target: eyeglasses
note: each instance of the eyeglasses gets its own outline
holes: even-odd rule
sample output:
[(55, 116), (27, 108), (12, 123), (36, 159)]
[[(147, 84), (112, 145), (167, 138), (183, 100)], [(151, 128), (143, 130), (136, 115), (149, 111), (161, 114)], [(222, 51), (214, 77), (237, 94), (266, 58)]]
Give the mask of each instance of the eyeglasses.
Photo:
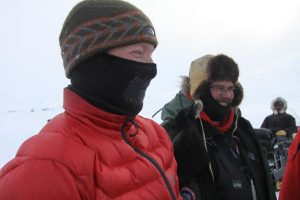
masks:
[(233, 86), (227, 87), (220, 85), (215, 85), (211, 86), (211, 88), (212, 89), (220, 93), (224, 93), (228, 92), (230, 93), (234, 93), (234, 92), (236, 88)]

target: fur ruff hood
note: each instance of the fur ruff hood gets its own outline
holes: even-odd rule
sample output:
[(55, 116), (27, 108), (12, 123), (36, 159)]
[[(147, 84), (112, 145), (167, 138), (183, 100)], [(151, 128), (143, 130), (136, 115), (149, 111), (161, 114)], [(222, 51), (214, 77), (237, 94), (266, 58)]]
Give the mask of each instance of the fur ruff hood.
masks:
[[(284, 98), (280, 97), (278, 97), (274, 99), (271, 103), (271, 108), (274, 114), (276, 115), (280, 113), (281, 114), (285, 113), (287, 108), (287, 102)], [(282, 109), (278, 112), (275, 108), (274, 104), (277, 102), (279, 101), (283, 103)]]

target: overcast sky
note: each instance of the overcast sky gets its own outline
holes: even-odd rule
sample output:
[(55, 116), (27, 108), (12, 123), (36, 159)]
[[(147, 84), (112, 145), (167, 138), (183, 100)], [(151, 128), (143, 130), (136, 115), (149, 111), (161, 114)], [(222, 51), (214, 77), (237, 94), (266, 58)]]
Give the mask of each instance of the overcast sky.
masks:
[[(253, 0), (249, 1), (231, 0), (212, 0), (208, 1), (196, 0), (130, 0), (147, 14), (154, 24), (159, 42), (158, 46), (154, 54), (154, 60), (158, 66), (158, 74), (149, 87), (141, 114), (150, 117), (167, 102), (172, 98), (179, 89), (180, 81), (179, 76), (188, 74), (190, 62), (206, 54), (214, 54), (223, 53), (232, 57), (240, 66), (240, 81), (244, 88), (245, 92), (241, 108), (243, 115), (248, 118), (254, 127), (259, 127), (266, 115), (271, 113), (270, 103), (276, 96), (283, 96), (288, 102), (288, 111), (296, 118), (298, 126), (300, 122), (300, 82), (299, 78), (300, 70), (300, 1), (286, 0)], [(70, 82), (65, 77), (60, 52), (58, 38), (64, 20), (71, 8), (79, 1), (71, 0), (20, 0), (8, 1), (0, 0), (1, 43), (0, 48), (1, 76), (0, 83), (0, 111), (5, 112), (11, 110), (27, 110), (39, 107), (57, 108), (62, 106), (62, 89)], [(160, 123), (160, 114), (153, 118)]]

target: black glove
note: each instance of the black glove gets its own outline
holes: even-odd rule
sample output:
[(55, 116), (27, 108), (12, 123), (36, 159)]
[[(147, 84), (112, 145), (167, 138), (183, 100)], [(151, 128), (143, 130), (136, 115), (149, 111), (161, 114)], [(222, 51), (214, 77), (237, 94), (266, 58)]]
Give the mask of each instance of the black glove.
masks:
[(199, 115), (203, 107), (203, 105), (201, 101), (199, 100), (195, 100), (195, 102), (190, 106), (180, 111), (175, 118), (175, 125), (177, 129), (182, 129), (187, 121), (187, 119), (192, 120), (198, 119), (199, 117)]
[(174, 149), (175, 157), (177, 161), (178, 165), (178, 173), (180, 179), (180, 175), (183, 179), (186, 177), (195, 177), (204, 167), (208, 165), (208, 158), (207, 153), (205, 147), (203, 136), (203, 131), (200, 125), (199, 120), (199, 114), (202, 108), (200, 102), (195, 102), (192, 106), (182, 110), (179, 112), (175, 119), (175, 125), (179, 132), (173, 140)]

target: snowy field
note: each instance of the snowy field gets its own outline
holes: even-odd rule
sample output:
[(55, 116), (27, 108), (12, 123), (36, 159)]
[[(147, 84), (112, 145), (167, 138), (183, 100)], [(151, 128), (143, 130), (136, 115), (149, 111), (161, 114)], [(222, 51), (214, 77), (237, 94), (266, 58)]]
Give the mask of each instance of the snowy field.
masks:
[(43, 127), (47, 120), (51, 118), (58, 113), (62, 111), (62, 109), (46, 108), (39, 108), (41, 109), (20, 110), (16, 110), (2, 111), (0, 114), (0, 158), (0, 167), (1, 167), (10, 160), (14, 157), (17, 150), (24, 140), (39, 132), (39, 130)]

